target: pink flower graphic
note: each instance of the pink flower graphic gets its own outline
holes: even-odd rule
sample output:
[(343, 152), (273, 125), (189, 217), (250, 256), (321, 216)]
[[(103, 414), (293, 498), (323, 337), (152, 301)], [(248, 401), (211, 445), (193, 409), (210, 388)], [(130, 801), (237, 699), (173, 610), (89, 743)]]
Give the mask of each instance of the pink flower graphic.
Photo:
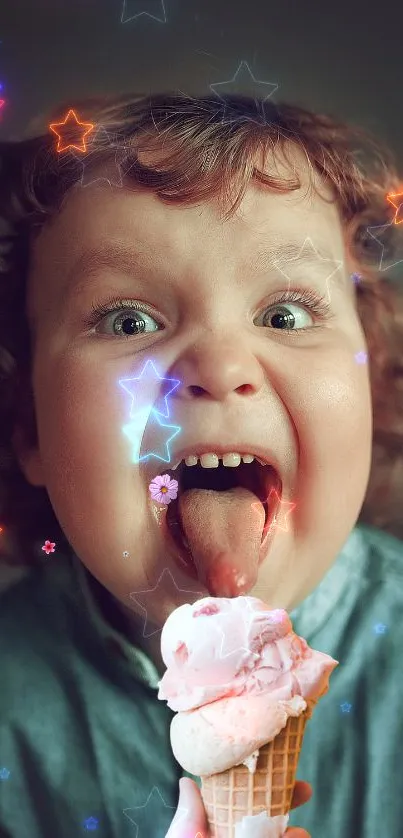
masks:
[(55, 549), (55, 543), (51, 542), (48, 540), (46, 540), (44, 545), (40, 548), (48, 554), (51, 552), (55, 552), (54, 547)]
[(149, 489), (152, 499), (163, 504), (169, 504), (171, 500), (176, 499), (178, 490), (178, 481), (170, 478), (169, 474), (163, 474), (165, 475), (155, 477), (149, 485)]

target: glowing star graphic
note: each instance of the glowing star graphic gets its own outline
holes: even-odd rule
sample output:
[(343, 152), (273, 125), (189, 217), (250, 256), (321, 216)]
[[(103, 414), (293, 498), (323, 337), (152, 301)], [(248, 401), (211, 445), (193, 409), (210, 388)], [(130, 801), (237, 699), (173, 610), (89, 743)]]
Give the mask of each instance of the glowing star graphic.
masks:
[(367, 362), (368, 357), (366, 352), (365, 351), (361, 351), (357, 353), (354, 355), (356, 362), (359, 364), (366, 364)]
[[(94, 128), (94, 124), (90, 123), (84, 123), (80, 122), (74, 110), (70, 108), (63, 122), (50, 124), (49, 129), (58, 137), (57, 152), (61, 152), (73, 147), (79, 151), (86, 152), (85, 138), (89, 135)], [(81, 132), (80, 145), (71, 141), (71, 134), (76, 135)], [(65, 133), (66, 139), (62, 140)], [(78, 128), (86, 130), (78, 131)], [(62, 129), (61, 131), (56, 129)]]
[[(178, 593), (191, 595), (194, 601), (204, 594), (200, 591), (183, 589), (177, 585), (170, 570), (166, 568), (164, 568), (155, 586), (152, 588), (141, 591), (137, 591), (130, 593), (130, 597), (145, 613), (145, 620), (143, 633), (143, 637), (149, 637), (159, 632), (161, 632), (162, 628), (157, 628), (146, 633), (147, 629), (148, 614), (147, 603), (155, 604), (157, 600), (156, 592), (160, 587), (168, 601), (178, 601)], [(169, 582), (169, 590), (167, 591), (167, 582)]]
[[(168, 463), (172, 460), (169, 448), (169, 443), (182, 431), (180, 426), (166, 424), (162, 422), (158, 414), (152, 409), (146, 410), (139, 414), (130, 424), (123, 426), (122, 431), (129, 439), (132, 445), (132, 462), (137, 463), (150, 457), (154, 457)], [(150, 451), (140, 457), (141, 445), (146, 426), (151, 426), (150, 417), (163, 431), (165, 435), (165, 439), (160, 441), (159, 454), (156, 450)], [(165, 451), (161, 452), (164, 445)]]
[[(274, 517), (270, 524), (263, 529), (263, 536), (267, 533), (269, 529), (278, 529), (286, 532), (289, 530), (287, 516), (296, 508), (296, 503), (286, 501), (281, 499), (276, 490), (272, 487), (266, 500), (269, 511), (272, 504), (276, 504), (276, 512)], [(261, 507), (261, 502), (256, 502), (251, 504), (251, 507), (258, 510), (260, 515)]]
[(97, 819), (92, 816), (85, 820), (83, 824), (84, 828), (88, 831), (93, 831), (97, 829), (99, 824), (99, 823), (98, 819)]
[[(150, 834), (150, 825), (154, 825), (153, 834), (162, 835), (166, 833), (173, 817), (172, 813), (176, 812), (175, 818), (171, 826), (175, 826), (175, 832), (177, 825), (187, 816), (189, 809), (182, 807), (175, 808), (166, 804), (157, 786), (154, 786), (151, 791), (147, 799), (146, 803), (141, 806), (127, 808), (123, 810), (124, 814), (136, 828), (133, 838), (149, 838)], [(158, 829), (156, 829), (156, 822), (158, 822)]]
[(384, 634), (388, 631), (388, 627), (384, 624), (383, 623), (379, 623), (374, 626), (374, 631), (377, 635)]
[(123, 6), (121, 20), (122, 23), (126, 23), (143, 15), (147, 16), (159, 22), (166, 23), (167, 21), (164, 0), (123, 0)]
[(361, 282), (362, 278), (362, 276), (356, 272), (351, 275), (351, 279), (356, 286)]
[[(387, 195), (387, 201), (396, 209), (396, 213), (392, 223), (397, 224), (403, 223), (403, 192), (400, 193)], [(395, 198), (397, 200), (391, 200)], [(399, 214), (401, 216), (399, 219)]]
[(153, 481), (149, 485), (149, 489), (152, 499), (158, 502), (166, 505), (170, 503), (170, 501), (177, 498), (178, 486), (178, 481), (171, 478), (169, 474), (163, 474), (165, 475), (155, 477)]
[(284, 269), (285, 264), (288, 266), (294, 263), (297, 267), (303, 264), (314, 266), (318, 271), (318, 265), (323, 271), (323, 275), (326, 282), (328, 301), (330, 302), (331, 298), (329, 286), (329, 282), (334, 278), (339, 270), (341, 279), (342, 276), (343, 260), (329, 259), (321, 256), (315, 248), (310, 237), (307, 237), (304, 242), (301, 248), (294, 258), (283, 260), (274, 260), (273, 265), (288, 279), (288, 291), (293, 281), (289, 274)]
[[(121, 188), (123, 185), (121, 165), (127, 154), (126, 148), (114, 145), (109, 136), (106, 130), (103, 126), (99, 126), (90, 138), (85, 157), (72, 153), (77, 162), (82, 168), (82, 173), (80, 181), (83, 188), (98, 182), (106, 182), (108, 185)], [(99, 170), (99, 149), (105, 150), (110, 149), (110, 156), (103, 161), (102, 166), (102, 172), (98, 172), (95, 176), (94, 170), (91, 170), (94, 163)]]
[[(265, 124), (275, 119), (276, 115), (275, 105), (269, 101), (271, 97), (278, 89), (278, 85), (276, 84), (256, 79), (252, 73), (247, 61), (241, 61), (232, 79), (226, 81), (210, 84), (211, 91), (223, 101), (224, 107), (224, 114), (228, 110), (228, 119), (233, 122), (247, 119), (258, 124)], [(247, 114), (245, 112), (245, 105), (241, 105), (242, 110), (238, 112), (236, 102), (227, 102), (226, 97), (236, 94), (246, 96), (254, 100), (255, 104), (255, 111)]]
[(48, 554), (51, 552), (55, 552), (54, 547), (55, 549), (55, 543), (53, 543), (48, 540), (46, 540), (44, 545), (40, 548)]
[[(132, 398), (130, 417), (134, 420), (129, 424), (123, 427), (123, 431), (129, 438), (133, 446), (133, 463), (138, 462), (152, 456), (169, 463), (170, 459), (169, 444), (181, 430), (180, 426), (166, 424), (161, 421), (161, 417), (169, 417), (168, 398), (177, 388), (180, 384), (179, 380), (161, 377), (157, 371), (153, 362), (149, 360), (144, 366), (140, 376), (128, 379), (119, 380), (119, 384)], [(164, 431), (165, 436), (166, 456), (155, 451), (149, 452), (140, 457), (141, 444), (146, 428), (149, 424), (151, 418), (154, 424), (158, 424)], [(157, 396), (157, 400), (154, 405), (156, 393), (156, 382), (158, 383), (157, 394), (163, 392)], [(158, 431), (158, 439), (162, 432)]]
[[(131, 412), (129, 416), (133, 417), (135, 408), (136, 412), (152, 405), (155, 412), (166, 418), (169, 418), (169, 411), (167, 399), (177, 388), (181, 383), (178, 379), (173, 379), (160, 376), (153, 362), (149, 359), (145, 364), (139, 376), (127, 379), (120, 379), (119, 384), (132, 398)], [(153, 405), (155, 392), (155, 384), (157, 384), (159, 396), (157, 406)], [(149, 376), (148, 381), (145, 375)], [(163, 403), (159, 400), (163, 398)]]
[[(390, 232), (390, 228), (395, 228), (396, 226), (393, 221), (390, 224), (367, 227), (367, 233), (380, 247), (381, 251), (381, 255), (378, 267), (379, 272), (383, 272), (391, 269), (402, 262), (403, 262), (403, 256), (395, 261), (388, 264), (384, 264), (385, 248), (390, 248)], [(385, 239), (385, 244), (382, 240), (383, 236)], [(397, 231), (393, 230), (394, 234)]]
[(352, 704), (348, 703), (349, 702), (345, 702), (341, 704), (340, 707), (343, 713), (350, 713), (350, 712), (352, 708)]
[(1, 781), (5, 781), (9, 779), (10, 775), (11, 772), (5, 767), (2, 767), (0, 770), (0, 779)]

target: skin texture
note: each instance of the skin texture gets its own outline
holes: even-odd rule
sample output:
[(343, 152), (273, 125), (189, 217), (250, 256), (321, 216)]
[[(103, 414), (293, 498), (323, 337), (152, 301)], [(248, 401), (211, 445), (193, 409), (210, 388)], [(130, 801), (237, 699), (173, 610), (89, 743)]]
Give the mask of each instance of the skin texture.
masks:
[[(147, 359), (153, 359), (161, 375), (179, 379), (183, 385), (170, 397), (171, 419), (183, 429), (175, 444), (196, 448), (199, 441), (230, 443), (239, 439), (274, 450), (282, 463), (283, 499), (297, 503), (288, 520), (288, 530), (277, 529), (254, 588), (247, 592), (272, 606), (292, 610), (318, 585), (341, 549), (357, 519), (366, 490), (370, 465), (372, 426), (368, 365), (356, 363), (355, 354), (367, 349), (349, 276), (353, 269), (335, 204), (329, 201), (331, 194), (321, 183), (321, 197), (309, 188), (309, 169), (304, 156), (291, 150), (288, 155), (303, 181), (300, 191), (280, 194), (252, 184), (235, 216), (223, 222), (217, 201), (190, 207), (166, 205), (150, 193), (112, 188), (102, 181), (70, 192), (59, 215), (43, 229), (34, 245), (27, 304), (34, 344), (33, 385), (39, 444), (34, 450), (18, 444), (19, 461), (28, 481), (47, 488), (51, 503), (73, 549), (92, 574), (112, 594), (128, 621), (127, 626), (159, 664), (159, 631), (148, 641), (152, 624), (159, 628), (173, 608), (208, 594), (206, 589), (183, 574), (167, 549), (148, 488), (149, 478), (142, 465), (132, 463), (130, 443), (121, 428), (129, 421), (130, 401), (118, 385), (118, 380), (139, 375)], [(302, 304), (285, 303), (299, 318), (300, 332), (290, 335), (263, 323), (263, 314), (289, 286), (315, 290), (330, 300), (332, 319), (323, 323)], [(116, 309), (91, 330), (84, 323), (94, 299), (107, 303), (115, 296), (150, 306), (147, 330), (160, 323), (162, 329), (127, 338), (116, 333)], [(308, 236), (319, 254), (329, 251), (333, 262), (317, 261), (323, 269), (283, 260), (279, 266), (253, 267), (257, 249), (292, 239), (301, 249)], [(73, 266), (85, 249), (120, 241), (133, 248), (132, 271), (105, 268), (84, 279)], [(143, 610), (130, 596), (159, 585), (153, 596), (139, 597), (147, 611), (147, 630)], [(79, 294), (64, 294), (63, 287), (81, 279)], [(275, 162), (279, 173), (291, 175), (285, 161), (279, 156)], [(154, 475), (164, 473), (164, 462), (153, 459)], [(133, 256), (140, 246), (144, 254), (139, 261)]]

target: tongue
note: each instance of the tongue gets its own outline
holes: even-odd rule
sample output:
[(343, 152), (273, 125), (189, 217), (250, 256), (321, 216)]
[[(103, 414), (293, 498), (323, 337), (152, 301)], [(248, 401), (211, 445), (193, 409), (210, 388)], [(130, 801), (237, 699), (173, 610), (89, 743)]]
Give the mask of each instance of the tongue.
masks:
[[(225, 597), (238, 596), (250, 590), (257, 581), (259, 553), (265, 520), (265, 511), (263, 505), (252, 491), (240, 486), (226, 491), (218, 491), (210, 489), (188, 489), (179, 498), (179, 514), (182, 527), (188, 541), (193, 560), (198, 573), (198, 577), (212, 596)], [(250, 507), (252, 503), (256, 504), (255, 508)]]

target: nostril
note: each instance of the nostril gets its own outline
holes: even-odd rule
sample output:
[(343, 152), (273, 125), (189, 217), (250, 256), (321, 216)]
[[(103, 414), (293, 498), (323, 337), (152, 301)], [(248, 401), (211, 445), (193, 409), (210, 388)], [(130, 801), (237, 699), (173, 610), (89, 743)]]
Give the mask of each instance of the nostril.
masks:
[(202, 387), (195, 385), (190, 385), (188, 388), (192, 396), (201, 396), (205, 392)]

